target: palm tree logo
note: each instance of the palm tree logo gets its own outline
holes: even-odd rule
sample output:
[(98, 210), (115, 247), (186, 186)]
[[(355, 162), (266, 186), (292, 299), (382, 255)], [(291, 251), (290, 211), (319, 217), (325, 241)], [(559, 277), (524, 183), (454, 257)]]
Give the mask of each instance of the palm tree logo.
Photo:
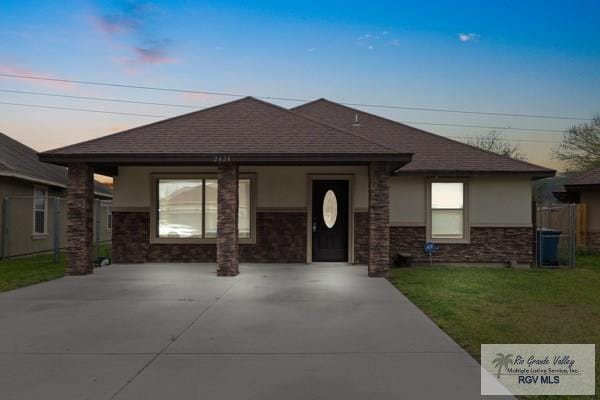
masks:
[(500, 379), (501, 371), (503, 367), (506, 368), (513, 363), (512, 356), (514, 355), (510, 354), (505, 355), (502, 353), (496, 353), (497, 357), (492, 361), (493, 366), (498, 369), (497, 378)]

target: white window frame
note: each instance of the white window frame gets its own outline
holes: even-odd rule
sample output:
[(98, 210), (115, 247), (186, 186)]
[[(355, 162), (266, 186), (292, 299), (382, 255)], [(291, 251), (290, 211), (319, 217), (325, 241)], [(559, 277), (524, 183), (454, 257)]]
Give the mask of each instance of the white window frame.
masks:
[[(470, 225), (469, 216), (470, 212), (469, 203), (469, 183), (467, 178), (428, 178), (426, 186), (426, 241), (435, 243), (462, 244), (470, 244)], [(437, 238), (432, 236), (432, 183), (463, 183), (463, 236), (459, 238)]]
[[(32, 214), (33, 218), (32, 223), (32, 232), (33, 236), (38, 237), (47, 236), (48, 232), (48, 188), (43, 186), (34, 185), (33, 189), (32, 206)], [(43, 211), (36, 209), (36, 191), (43, 191), (44, 195), (44, 208), (43, 212), (44, 218), (44, 228), (43, 232), (36, 232), (36, 212)]]
[[(151, 182), (150, 187), (151, 211), (150, 216), (150, 243), (165, 244), (165, 243), (180, 244), (211, 244), (216, 243), (217, 238), (175, 238), (159, 237), (157, 233), (157, 224), (158, 218), (157, 214), (158, 206), (158, 181), (162, 179), (219, 179), (216, 173), (201, 173), (197, 174), (191, 173), (153, 173), (150, 178)], [(238, 179), (246, 179), (250, 180), (250, 238), (238, 238), (238, 243), (243, 244), (256, 244), (256, 215), (257, 193), (256, 173), (239, 173)], [(205, 205), (203, 200), (203, 210)], [(203, 218), (203, 224), (205, 223)]]

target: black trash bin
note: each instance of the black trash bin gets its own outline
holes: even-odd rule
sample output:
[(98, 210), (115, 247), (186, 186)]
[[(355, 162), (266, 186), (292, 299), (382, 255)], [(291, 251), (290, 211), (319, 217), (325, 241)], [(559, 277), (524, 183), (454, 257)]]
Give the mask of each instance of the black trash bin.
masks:
[(537, 259), (538, 265), (545, 266), (559, 266), (558, 252), (559, 240), (562, 232), (558, 230), (545, 228), (537, 230), (537, 241), (538, 245), (537, 254)]

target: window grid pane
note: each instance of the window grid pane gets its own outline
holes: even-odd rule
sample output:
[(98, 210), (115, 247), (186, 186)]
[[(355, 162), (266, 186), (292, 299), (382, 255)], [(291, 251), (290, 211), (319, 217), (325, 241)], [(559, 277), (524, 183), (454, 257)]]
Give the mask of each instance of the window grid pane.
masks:
[(464, 184), (461, 182), (435, 182), (431, 184), (431, 205), (432, 209), (463, 209), (464, 191)]
[[(158, 238), (217, 238), (218, 187), (218, 179), (157, 179), (157, 220)], [(238, 231), (239, 238), (251, 239), (251, 179), (239, 179), (238, 189), (239, 193), (238, 204)]]
[(201, 179), (190, 179), (186, 180), (176, 179), (160, 179), (158, 183), (158, 231), (159, 237), (174, 238), (198, 238), (202, 237), (202, 192), (203, 188)]
[(34, 232), (38, 234), (42, 234), (45, 233), (45, 216), (43, 211), (39, 211), (37, 210), (35, 211), (34, 224)]

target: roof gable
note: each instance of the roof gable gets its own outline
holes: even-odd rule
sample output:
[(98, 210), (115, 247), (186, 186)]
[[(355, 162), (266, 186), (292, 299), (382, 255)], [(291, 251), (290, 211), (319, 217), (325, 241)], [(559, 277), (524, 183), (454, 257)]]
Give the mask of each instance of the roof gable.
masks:
[(295, 112), (326, 122), (334, 126), (357, 133), (393, 148), (400, 152), (413, 153), (412, 161), (401, 168), (398, 172), (412, 173), (421, 172), (431, 173), (454, 172), (483, 172), (530, 173), (534, 175), (547, 176), (553, 175), (555, 171), (526, 162), (517, 160), (490, 152), (385, 118), (323, 99), (315, 101), (293, 108)]
[(110, 135), (42, 153), (44, 157), (55, 155), (175, 155), (180, 156), (193, 155), (251, 154), (397, 154), (395, 149), (359, 135), (263, 101), (247, 97), (242, 99)]

